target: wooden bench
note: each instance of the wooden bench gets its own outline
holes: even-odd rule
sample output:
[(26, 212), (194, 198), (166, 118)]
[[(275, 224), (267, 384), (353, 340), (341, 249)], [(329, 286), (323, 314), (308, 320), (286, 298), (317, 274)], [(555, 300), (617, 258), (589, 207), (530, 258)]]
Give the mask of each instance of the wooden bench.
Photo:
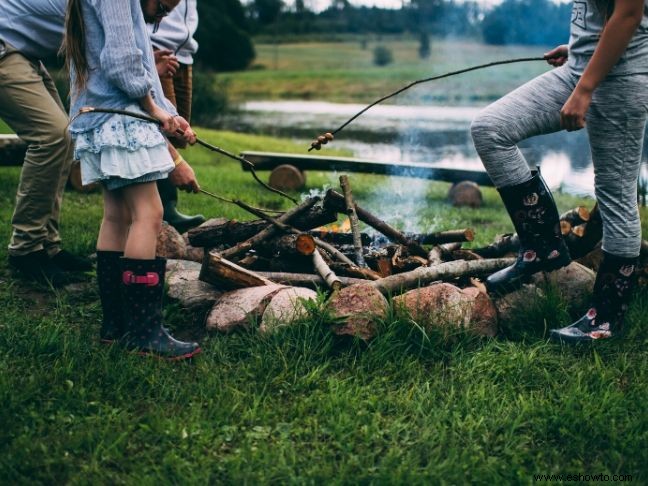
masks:
[[(492, 181), (485, 171), (479, 171), (462, 169), (442, 168), (430, 163), (399, 162), (395, 163), (344, 157), (329, 157), (253, 151), (245, 151), (240, 155), (255, 165), (256, 170), (272, 170), (270, 184), (278, 188), (280, 184), (282, 189), (297, 189), (304, 186), (305, 181), (304, 170), (354, 172), (418, 178), (456, 183), (464, 181), (470, 181), (483, 186), (493, 186)], [(247, 164), (241, 163), (243, 170), (249, 171)], [(281, 183), (276, 186), (273, 182)]]

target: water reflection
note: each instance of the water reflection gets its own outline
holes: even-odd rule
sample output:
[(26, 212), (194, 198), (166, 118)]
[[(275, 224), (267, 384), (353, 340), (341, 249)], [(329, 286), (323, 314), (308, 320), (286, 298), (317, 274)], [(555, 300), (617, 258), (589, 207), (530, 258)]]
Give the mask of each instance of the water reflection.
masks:
[[(470, 122), (479, 111), (480, 107), (454, 107), (379, 105), (370, 109), (338, 136), (335, 142), (335, 147), (351, 149), (356, 157), (396, 163), (401, 162), (426, 162), (436, 164), (440, 167), (483, 170), (482, 165), (472, 145), (469, 132)], [(225, 120), (226, 128), (256, 133), (263, 133), (304, 138), (308, 139), (326, 130), (331, 130), (362, 109), (365, 105), (319, 102), (291, 101), (287, 102), (250, 102), (242, 105), (240, 113)], [(557, 188), (569, 193), (583, 195), (593, 195), (593, 183), (594, 177), (586, 131), (568, 133), (563, 132), (535, 137), (521, 143), (519, 147), (531, 166), (539, 165), (550, 187)], [(648, 169), (642, 164), (642, 178), (648, 179)], [(647, 150), (644, 146), (644, 161)]]

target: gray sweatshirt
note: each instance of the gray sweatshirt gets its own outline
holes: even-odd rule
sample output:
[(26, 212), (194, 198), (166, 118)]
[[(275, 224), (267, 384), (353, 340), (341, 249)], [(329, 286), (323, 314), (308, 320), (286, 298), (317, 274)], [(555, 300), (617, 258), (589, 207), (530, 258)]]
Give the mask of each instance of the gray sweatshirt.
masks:
[(151, 41), (154, 47), (158, 49), (166, 49), (171, 50), (182, 64), (193, 64), (193, 55), (197, 52), (198, 44), (193, 37), (198, 27), (198, 23), (197, 0), (181, 0), (177, 7), (166, 17), (162, 19), (158, 30), (154, 35), (152, 32), (152, 27), (148, 26), (151, 33)]
[[(588, 63), (598, 43), (604, 24), (604, 16), (597, 8), (595, 0), (575, 0), (573, 3), (569, 49), (568, 66), (575, 74), (581, 75)], [(609, 73), (611, 75), (624, 75), (642, 73), (648, 73), (648, 0), (644, 0), (644, 13), (642, 21), (621, 58)]]

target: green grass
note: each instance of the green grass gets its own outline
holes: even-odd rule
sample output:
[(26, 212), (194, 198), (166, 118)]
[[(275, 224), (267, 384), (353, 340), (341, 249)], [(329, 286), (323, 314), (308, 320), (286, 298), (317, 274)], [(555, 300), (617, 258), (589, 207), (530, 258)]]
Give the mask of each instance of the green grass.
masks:
[[(219, 78), (228, 84), (227, 92), (233, 102), (253, 99), (307, 99), (343, 102), (370, 102), (413, 81), (480, 64), (514, 58), (543, 56), (544, 50), (538, 47), (520, 46), (490, 46), (468, 41), (433, 41), (429, 59), (418, 59), (418, 43), (413, 40), (392, 39), (386, 36), (383, 41), (371, 41), (364, 50), (359, 41), (271, 44), (257, 44), (255, 66), (247, 71), (218, 74)], [(426, 102), (449, 104), (472, 104), (493, 100), (550, 68), (543, 61), (495, 67), (418, 86), (397, 97), (395, 102), (403, 104)], [(384, 67), (373, 66), (373, 48), (380, 43), (393, 51), (394, 63)]]
[[(640, 483), (647, 481), (648, 435), (645, 404), (648, 393), (647, 331), (648, 295), (640, 295), (630, 311), (629, 334), (621, 342), (571, 349), (546, 342), (545, 327), (565, 324), (568, 318), (558, 290), (530, 305), (517, 324), (495, 339), (479, 340), (460, 335), (449, 338), (423, 332), (395, 310), (381, 325), (381, 334), (369, 344), (334, 337), (317, 307), (310, 319), (267, 338), (252, 332), (225, 336), (186, 329), (189, 318), (173, 305), (167, 305), (167, 324), (180, 335), (197, 334), (205, 352), (192, 364), (172, 364), (137, 357), (97, 343), (100, 314), (95, 288), (77, 291), (45, 291), (13, 281), (7, 274), (5, 244), (0, 250), (0, 422), (0, 475), (7, 484), (271, 483), (452, 484), (533, 483), (533, 474), (630, 474)], [(494, 189), (485, 189), (485, 206), (477, 211), (452, 209), (443, 201), (448, 185), (428, 182), (421, 217), (428, 230), (470, 226), (476, 229), (478, 245), (491, 240), (494, 234), (512, 229)], [(263, 190), (235, 164), (195, 147), (187, 152), (205, 189), (266, 206), (285, 206), (284, 202)], [(99, 195), (68, 192), (63, 208), (62, 231), (65, 247), (81, 253), (91, 253), (101, 214)], [(269, 138), (199, 130), (206, 139), (236, 152), (242, 149), (296, 150), (304, 146)], [(18, 168), (0, 169), (0, 211), (3, 241), (7, 242)], [(183, 195), (180, 207), (187, 212), (203, 212), (206, 216), (248, 217), (238, 209), (199, 195)], [(363, 202), (388, 181), (383, 177), (353, 175), (351, 179), (357, 200)], [(309, 189), (336, 184), (335, 174), (309, 173)], [(589, 201), (556, 195), (561, 210)]]

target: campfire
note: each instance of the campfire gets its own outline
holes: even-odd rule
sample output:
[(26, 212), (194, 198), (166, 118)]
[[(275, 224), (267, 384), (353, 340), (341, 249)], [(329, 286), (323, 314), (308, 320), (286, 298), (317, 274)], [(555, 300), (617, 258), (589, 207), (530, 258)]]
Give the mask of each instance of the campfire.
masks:
[[(333, 331), (369, 339), (376, 333), (375, 320), (386, 315), (388, 307), (386, 297), (390, 296), (418, 319), (451, 320), (481, 335), (494, 336), (497, 331), (497, 321), (505, 318), (517, 299), (528, 300), (529, 295), (537, 295), (535, 287), (503, 298), (490, 298), (479, 279), (512, 263), (520, 242), (515, 234), (501, 235), (490, 245), (467, 249), (462, 246), (473, 241), (475, 232), (468, 227), (425, 234), (401, 232), (354, 201), (348, 178), (341, 176), (341, 191), (328, 190), (324, 197), (311, 197), (286, 212), (271, 217), (267, 212), (238, 201), (239, 205), (259, 218), (251, 221), (213, 219), (188, 233), (187, 239), (194, 252), (202, 249), (201, 269), (194, 274), (202, 283), (211, 285), (219, 294), (207, 319), (207, 327), (228, 330), (263, 319), (261, 330), (269, 326), (269, 314), (282, 324), (304, 314), (302, 299), (314, 299), (316, 295), (312, 289), (328, 289), (328, 310), (339, 321)], [(575, 302), (589, 294), (598, 264), (597, 251), (602, 235), (602, 225), (598, 207), (591, 211), (581, 206), (561, 215), (561, 229), (574, 259), (579, 259), (585, 266), (575, 263), (549, 276), (539, 274), (530, 284), (539, 287), (548, 278), (576, 293)], [(360, 222), (372, 229), (372, 233), (359, 231)]]

